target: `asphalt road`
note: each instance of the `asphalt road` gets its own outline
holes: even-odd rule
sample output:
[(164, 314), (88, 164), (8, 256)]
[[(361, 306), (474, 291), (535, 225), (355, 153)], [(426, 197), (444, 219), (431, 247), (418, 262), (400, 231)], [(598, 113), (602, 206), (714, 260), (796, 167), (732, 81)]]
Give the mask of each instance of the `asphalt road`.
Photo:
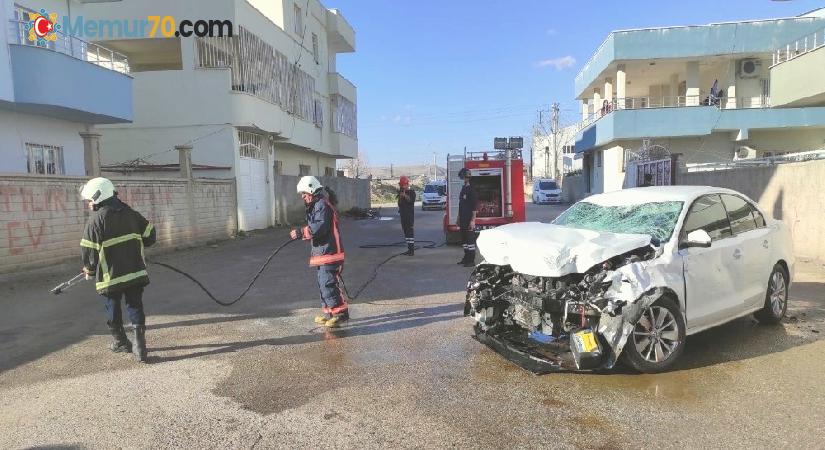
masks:
[[(351, 308), (353, 319), (348, 327), (329, 333), (314, 327), (312, 320), (319, 304), (314, 272), (306, 267), (308, 248), (300, 243), (287, 246), (244, 300), (230, 308), (218, 307), (186, 280), (160, 267), (151, 267), (152, 282), (145, 294), (149, 328), (150, 365), (138, 365), (129, 356), (109, 353), (102, 304), (87, 283), (54, 298), (47, 290), (75, 272), (69, 267), (0, 278), (0, 448), (51, 447), (109, 448), (190, 447), (203, 448), (440, 447), (665, 448), (771, 447), (822, 448), (825, 431), (825, 357), (825, 266), (804, 263), (792, 288), (788, 319), (780, 326), (766, 328), (747, 317), (690, 338), (677, 369), (657, 376), (618, 371), (607, 374), (558, 373), (539, 377), (523, 371), (471, 339), (471, 321), (461, 316), (464, 286), (469, 270), (456, 265), (461, 248), (422, 249), (413, 257), (398, 257), (387, 263)], [(213, 246), (153, 256), (193, 273), (224, 299), (238, 294), (269, 252), (286, 238), (286, 230), (276, 228)], [(352, 292), (369, 278), (376, 264), (402, 248), (358, 249), (361, 244), (403, 240), (397, 216), (386, 210), (394, 220), (344, 221), (343, 232), (348, 257), (344, 275)], [(417, 212), (416, 237), (442, 243), (441, 212)], [(529, 205), (528, 219), (548, 221), (564, 208)]]

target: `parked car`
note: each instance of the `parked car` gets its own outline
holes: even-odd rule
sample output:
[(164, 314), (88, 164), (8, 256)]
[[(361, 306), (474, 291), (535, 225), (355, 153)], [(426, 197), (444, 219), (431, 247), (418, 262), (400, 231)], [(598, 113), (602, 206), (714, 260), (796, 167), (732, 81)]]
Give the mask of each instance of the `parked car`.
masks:
[(551, 179), (535, 179), (533, 186), (532, 203), (537, 204), (548, 203), (557, 204), (562, 202), (562, 192), (557, 183)]
[(752, 200), (736, 191), (714, 187), (664, 186), (636, 188), (591, 196), (571, 206), (551, 224), (519, 223), (481, 232), (477, 244), (484, 261), (476, 267), (469, 280), (464, 313), (474, 318), (477, 339), (537, 373), (566, 369), (610, 369), (619, 358), (636, 370), (650, 373), (668, 370), (684, 352), (685, 337), (752, 313), (763, 324), (778, 324), (786, 312), (789, 286), (795, 270), (790, 230), (780, 221), (768, 218)]
[(446, 185), (446, 181), (436, 181), (425, 184), (422, 196), (421, 210), (434, 209), (441, 210), (445, 209), (447, 201)]

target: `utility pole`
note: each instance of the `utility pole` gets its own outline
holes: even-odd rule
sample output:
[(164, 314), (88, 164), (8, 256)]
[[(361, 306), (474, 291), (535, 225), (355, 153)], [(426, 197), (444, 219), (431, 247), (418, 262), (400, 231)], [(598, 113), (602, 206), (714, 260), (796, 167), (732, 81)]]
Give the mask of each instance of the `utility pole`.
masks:
[(553, 150), (554, 148), (553, 157), (553, 177), (556, 181), (559, 179), (558, 160), (558, 156), (559, 147), (558, 143), (559, 135), (559, 103), (554, 101), (552, 109), (552, 115), (551, 128), (553, 136)]
[(394, 178), (393, 169), (393, 165), (391, 162), (390, 167), (390, 178)]
[(436, 152), (433, 152), (433, 158), (432, 171), (431, 180), (436, 180), (438, 176), (437, 157)]

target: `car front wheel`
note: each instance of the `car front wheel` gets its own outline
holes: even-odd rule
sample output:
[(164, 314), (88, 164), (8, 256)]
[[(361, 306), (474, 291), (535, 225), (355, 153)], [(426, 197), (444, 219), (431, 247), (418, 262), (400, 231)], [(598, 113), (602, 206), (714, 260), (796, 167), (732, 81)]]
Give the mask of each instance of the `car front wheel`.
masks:
[(788, 300), (788, 282), (786, 273), (782, 264), (776, 264), (770, 276), (765, 301), (763, 308), (755, 313), (754, 316), (760, 323), (767, 324), (778, 324), (786, 313)]
[(642, 373), (657, 373), (667, 370), (680, 356), (684, 348), (686, 328), (684, 319), (675, 300), (669, 297), (661, 297), (644, 311), (635, 326), (625, 346), (621, 356), (624, 362), (632, 368)]

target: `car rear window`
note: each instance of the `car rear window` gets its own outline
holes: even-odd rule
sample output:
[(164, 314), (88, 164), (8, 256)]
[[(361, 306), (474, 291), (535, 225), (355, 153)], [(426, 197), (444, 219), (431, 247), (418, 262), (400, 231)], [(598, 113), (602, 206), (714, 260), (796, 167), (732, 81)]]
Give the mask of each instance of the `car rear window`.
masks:
[(732, 195), (723, 194), (721, 196), (729, 217), (732, 231), (736, 235), (755, 229), (757, 226), (753, 213), (754, 211), (750, 204), (740, 197)]

